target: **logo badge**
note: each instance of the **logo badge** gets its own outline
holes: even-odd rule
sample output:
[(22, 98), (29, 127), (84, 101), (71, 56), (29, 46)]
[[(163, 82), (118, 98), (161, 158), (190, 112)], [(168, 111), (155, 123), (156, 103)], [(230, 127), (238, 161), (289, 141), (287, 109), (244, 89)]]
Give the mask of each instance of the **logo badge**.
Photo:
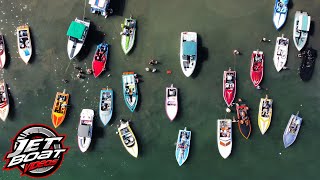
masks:
[(34, 178), (41, 178), (46, 177), (52, 175), (55, 171), (59, 169), (62, 163), (64, 156), (67, 152), (69, 148), (63, 147), (63, 142), (65, 139), (65, 135), (58, 135), (54, 130), (47, 126), (39, 124), (34, 124), (25, 127), (19, 131), (13, 140), (11, 148), (4, 158), (7, 163), (4, 167), (4, 170), (11, 170), (17, 167), (21, 172), (21, 176), (25, 175)]

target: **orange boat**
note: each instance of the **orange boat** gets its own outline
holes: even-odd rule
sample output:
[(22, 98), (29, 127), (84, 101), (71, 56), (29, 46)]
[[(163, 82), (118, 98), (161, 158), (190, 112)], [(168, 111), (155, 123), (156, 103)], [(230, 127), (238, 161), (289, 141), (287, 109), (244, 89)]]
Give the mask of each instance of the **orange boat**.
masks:
[(52, 111), (52, 122), (55, 128), (56, 128), (64, 121), (66, 114), (68, 103), (69, 98), (69, 94), (65, 93), (65, 89), (61, 94), (61, 92), (57, 92), (55, 99), (55, 100)]

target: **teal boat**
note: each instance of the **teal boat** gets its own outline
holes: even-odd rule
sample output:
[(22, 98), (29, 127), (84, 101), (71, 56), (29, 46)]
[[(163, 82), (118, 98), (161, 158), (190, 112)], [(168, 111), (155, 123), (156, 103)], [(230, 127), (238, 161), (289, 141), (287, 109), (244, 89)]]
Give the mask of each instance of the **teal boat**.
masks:
[(191, 131), (188, 131), (185, 126), (184, 130), (179, 130), (179, 132), (176, 146), (176, 150), (175, 155), (176, 155), (176, 159), (180, 167), (184, 162), (185, 162), (188, 157), (189, 153), (191, 137)]
[(120, 33), (121, 37), (121, 45), (122, 49), (125, 54), (128, 54), (129, 52), (132, 48), (134, 44), (135, 39), (136, 27), (136, 20), (131, 17), (129, 18), (125, 18), (124, 23), (125, 24), (121, 24), (122, 32)]
[(107, 125), (110, 120), (112, 116), (113, 110), (113, 91), (112, 89), (107, 87), (108, 88), (103, 88), (100, 93), (99, 113), (100, 119), (104, 125), (105, 126)]
[(130, 110), (132, 113), (135, 109), (138, 101), (138, 92), (136, 78), (135, 79), (136, 74), (133, 72), (124, 72), (122, 76), (123, 89), (124, 99), (125, 102), (127, 106)]

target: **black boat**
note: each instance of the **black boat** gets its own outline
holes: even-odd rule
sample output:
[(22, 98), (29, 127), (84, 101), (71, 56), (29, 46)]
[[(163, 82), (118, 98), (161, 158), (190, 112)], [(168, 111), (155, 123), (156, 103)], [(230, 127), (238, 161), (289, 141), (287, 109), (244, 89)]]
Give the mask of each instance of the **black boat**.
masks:
[(302, 58), (302, 60), (299, 71), (300, 77), (303, 81), (307, 81), (311, 79), (315, 64), (315, 62), (317, 55), (317, 51), (311, 48), (308, 48), (305, 50), (298, 56)]
[(248, 114), (249, 107), (248, 106), (244, 104), (240, 105), (237, 103), (236, 102), (237, 117), (238, 125), (238, 129), (239, 127), (240, 132), (244, 138), (248, 139), (251, 133), (251, 122), (249, 117)]

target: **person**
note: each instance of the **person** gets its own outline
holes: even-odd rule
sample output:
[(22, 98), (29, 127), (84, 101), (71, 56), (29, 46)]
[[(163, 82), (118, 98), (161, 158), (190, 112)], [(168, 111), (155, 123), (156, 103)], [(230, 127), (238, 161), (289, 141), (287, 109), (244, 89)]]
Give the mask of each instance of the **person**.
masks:
[(110, 77), (111, 75), (112, 74), (108, 74), (107, 77)]
[(108, 18), (109, 15), (113, 14), (113, 9), (109, 8), (108, 8), (106, 12), (105, 18)]
[(68, 80), (64, 79), (61, 80), (65, 83), (68, 83)]
[(261, 42), (271, 42), (271, 40), (267, 40), (264, 36), (261, 40)]
[(239, 55), (241, 53), (237, 50), (234, 50), (233, 53), (235, 55)]
[(147, 72), (150, 71), (150, 68), (146, 67), (145, 69)]
[(152, 70), (153, 73), (157, 71), (156, 67), (155, 69), (154, 67)]
[(76, 66), (73, 68), (80, 71), (82, 68), (78, 67), (80, 66)]
[(121, 35), (128, 35), (129, 33), (129, 31), (125, 26), (123, 30), (120, 34)]
[(93, 72), (93, 70), (89, 68), (86, 70), (87, 74), (92, 74)]
[(79, 79), (83, 79), (83, 77), (81, 73), (79, 72), (77, 75), (78, 80)]

